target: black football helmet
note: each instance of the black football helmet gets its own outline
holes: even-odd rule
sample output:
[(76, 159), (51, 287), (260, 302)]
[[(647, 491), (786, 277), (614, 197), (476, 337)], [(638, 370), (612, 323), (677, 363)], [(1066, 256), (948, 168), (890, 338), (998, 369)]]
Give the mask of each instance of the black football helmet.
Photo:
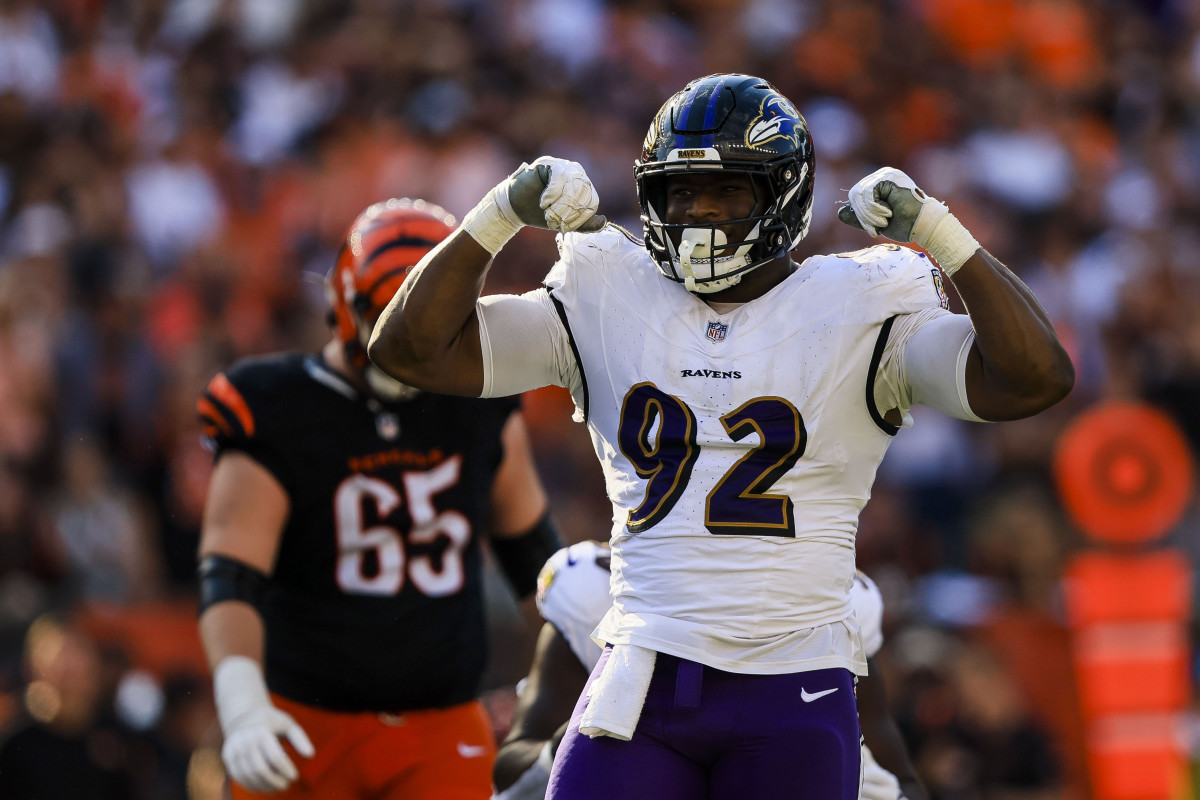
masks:
[[(808, 232), (813, 198), (814, 149), (808, 126), (796, 108), (766, 80), (743, 74), (717, 74), (694, 80), (664, 103), (652, 122), (634, 169), (646, 245), (662, 274), (695, 292), (710, 293), (734, 286), (746, 272), (789, 252)], [(744, 220), (726, 220), (716, 224), (666, 224), (666, 177), (683, 171), (734, 171), (749, 174), (759, 199), (753, 216)], [(744, 241), (729, 243), (717, 226), (732, 222), (754, 223)], [(672, 239), (671, 232), (678, 231), (678, 244)]]

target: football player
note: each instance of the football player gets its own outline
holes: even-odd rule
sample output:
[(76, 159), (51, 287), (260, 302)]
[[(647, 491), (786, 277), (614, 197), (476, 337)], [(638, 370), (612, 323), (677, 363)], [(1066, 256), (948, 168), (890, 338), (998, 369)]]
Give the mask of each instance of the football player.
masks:
[[(591, 640), (591, 633), (612, 604), (609, 596), (610, 554), (607, 545), (586, 540), (556, 553), (538, 577), (537, 607), (545, 619), (529, 676), (522, 687), (509, 735), (498, 750), (493, 779), (500, 792), (494, 800), (544, 800), (553, 759), (585, 680), (603, 651)], [(851, 601), (870, 669), (857, 683), (857, 697), (864, 742), (862, 752), (864, 771), (860, 800), (926, 800), (928, 796), (916, 777), (898, 728), (889, 713), (885, 686), (873, 660), (882, 646), (883, 598), (873, 581), (859, 570), (851, 591)]]
[[(966, 420), (1006, 420), (1033, 415), (1063, 398), (1073, 385), (1074, 370), (1046, 315), (1026, 286), (981, 246), (950, 212), (898, 170), (885, 168), (856, 183), (839, 218), (876, 236), (921, 246), (926, 253), (894, 243), (794, 262), (789, 255), (807, 233), (812, 211), (813, 144), (804, 118), (771, 84), (755, 76), (722, 73), (695, 80), (665, 102), (652, 122), (634, 169), (645, 242), (604, 221), (589, 177), (577, 163), (544, 157), (521, 167), (488, 194), (444, 244), (424, 259), (377, 323), (368, 351), (375, 364), (401, 381), (435, 390), (487, 398), (553, 383), (569, 389), (601, 462), (615, 515), (611, 534), (613, 603), (596, 632), (606, 645), (554, 759), (549, 795), (553, 800), (609, 797), (855, 800), (860, 776), (859, 724), (852, 681), (868, 667), (851, 606), (857, 519), (888, 445), (918, 402)], [(542, 287), (521, 296), (478, 296), (492, 256), (525, 224), (559, 231), (558, 258)], [(950, 313), (940, 290), (943, 275), (952, 280), (971, 315)]]
[(386, 376), (366, 361), (365, 342), (377, 315), (405, 280), (410, 268), (453, 230), (455, 221), (439, 207), (417, 200), (394, 199), (369, 207), (352, 225), (326, 284), (334, 336), (318, 354), (289, 353), (246, 359), (213, 378), (197, 405), (205, 432), (217, 447), (200, 544), (200, 632), (214, 675), (215, 698), (225, 739), (222, 754), (236, 799), (272, 792), (286, 798), (484, 799), (490, 796), (494, 740), (490, 723), (476, 697), (486, 660), (481, 533), (488, 532), (492, 551), (519, 597), (533, 594), (539, 569), (559, 545), (516, 398), (472, 399), (421, 393)]

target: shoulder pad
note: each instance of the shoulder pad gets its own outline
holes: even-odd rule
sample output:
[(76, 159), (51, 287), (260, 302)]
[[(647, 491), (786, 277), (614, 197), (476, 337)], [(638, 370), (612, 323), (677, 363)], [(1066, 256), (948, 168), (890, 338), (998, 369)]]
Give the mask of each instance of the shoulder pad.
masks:
[(922, 252), (896, 244), (882, 244), (855, 251), (825, 257), (825, 266), (834, 268), (852, 284), (854, 294), (872, 295), (877, 298), (872, 304), (880, 306), (885, 317), (913, 313), (935, 307), (949, 308), (940, 269)]
[(591, 640), (591, 634), (611, 605), (609, 590), (609, 549), (596, 541), (584, 541), (559, 550), (549, 559), (539, 575), (536, 601), (543, 618), (560, 631), (584, 666), (590, 670), (601, 654), (599, 647)]
[(867, 657), (872, 657), (878, 653), (883, 643), (882, 623), (883, 613), (883, 597), (876, 584), (860, 570), (856, 574), (851, 590), (851, 603), (858, 623), (863, 644)]
[(260, 358), (244, 359), (212, 378), (197, 402), (197, 412), (205, 436), (211, 439), (219, 446), (230, 443), (251, 441), (260, 433), (263, 420), (269, 416), (269, 405), (282, 394), (278, 389), (293, 370), (295, 358), (285, 356), (271, 356)]
[(631, 257), (639, 261), (644, 260), (653, 269), (643, 242), (627, 230), (610, 222), (600, 231), (593, 233), (572, 232), (556, 236), (559, 259), (551, 269), (544, 282), (550, 288), (560, 287), (569, 281), (568, 270), (587, 270), (594, 265), (605, 273), (611, 269), (607, 264), (602, 266), (597, 263), (601, 258), (607, 259), (615, 256), (619, 258)]

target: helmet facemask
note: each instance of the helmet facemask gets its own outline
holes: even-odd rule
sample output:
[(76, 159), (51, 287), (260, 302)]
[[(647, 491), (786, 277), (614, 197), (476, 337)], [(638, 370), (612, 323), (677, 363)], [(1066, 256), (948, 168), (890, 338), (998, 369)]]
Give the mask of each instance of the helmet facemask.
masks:
[[(646, 187), (644, 223), (648, 248), (657, 255), (656, 262), (666, 277), (684, 284), (688, 291), (703, 294), (721, 291), (739, 283), (744, 274), (788, 252), (795, 245), (781, 211), (793, 200), (803, 183), (794, 169), (784, 196), (774, 196), (773, 183), (765, 177), (768, 165), (755, 165), (747, 169), (703, 166), (692, 164), (682, 168), (644, 169), (641, 176), (641, 185)], [(738, 172), (750, 175), (754, 194), (754, 210), (750, 216), (703, 223), (699, 222), (669, 223), (663, 221), (666, 216), (666, 187), (670, 176), (686, 172)], [(734, 242), (729, 242), (726, 230), (749, 229)], [(801, 165), (801, 173), (808, 165)]]

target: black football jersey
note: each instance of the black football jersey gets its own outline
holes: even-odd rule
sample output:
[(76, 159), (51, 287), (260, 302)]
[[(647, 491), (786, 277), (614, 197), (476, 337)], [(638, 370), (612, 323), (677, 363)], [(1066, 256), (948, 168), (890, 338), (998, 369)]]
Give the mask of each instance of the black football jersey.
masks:
[(299, 702), (340, 711), (399, 711), (450, 706), (475, 697), (486, 660), (481, 542), (493, 478), (502, 458), (501, 429), (518, 405), (516, 398), (479, 399), (423, 394), (408, 402), (386, 403), (361, 394), (314, 355), (294, 353), (242, 360), (212, 380), (199, 403), (201, 420), (218, 453), (240, 449), (275, 475), (290, 497), (291, 506), (273, 574), (260, 609), (266, 624), (265, 672), (269, 689)]

